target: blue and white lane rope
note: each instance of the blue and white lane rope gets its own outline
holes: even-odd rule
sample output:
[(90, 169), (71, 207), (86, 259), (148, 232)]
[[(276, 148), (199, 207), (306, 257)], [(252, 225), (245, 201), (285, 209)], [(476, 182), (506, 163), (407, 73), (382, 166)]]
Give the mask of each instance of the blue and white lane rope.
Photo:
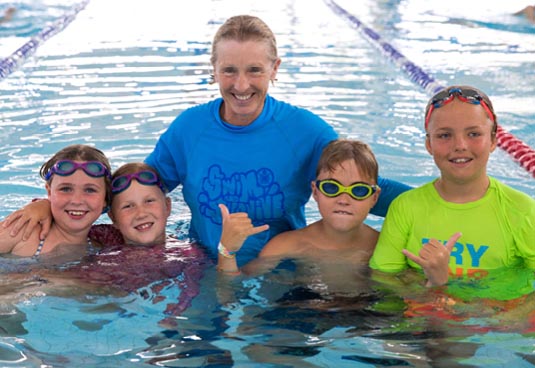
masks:
[(13, 53), (0, 61), (0, 81), (7, 77), (28, 59), (32, 55), (33, 55), (39, 46), (51, 37), (63, 30), (67, 25), (71, 23), (79, 12), (85, 8), (89, 1), (90, 0), (84, 0), (72, 8), (68, 13), (51, 24), (48, 25)]
[[(421, 68), (408, 59), (393, 46), (382, 38), (380, 34), (368, 27), (356, 17), (332, 0), (324, 0), (327, 6), (331, 8), (334, 12), (349, 21), (352, 26), (359, 30), (361, 35), (377, 48), (404, 72), (408, 75), (409, 79), (423, 88), (428, 94), (432, 95), (444, 87)], [(497, 135), (497, 145), (511, 155), (513, 159), (517, 162), (535, 177), (535, 151), (529, 146), (506, 131), (500, 126), (498, 126)]]

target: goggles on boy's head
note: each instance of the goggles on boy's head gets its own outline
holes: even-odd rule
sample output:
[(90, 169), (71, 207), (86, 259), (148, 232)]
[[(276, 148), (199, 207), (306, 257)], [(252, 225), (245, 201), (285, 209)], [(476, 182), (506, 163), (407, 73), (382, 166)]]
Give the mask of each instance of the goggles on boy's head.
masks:
[(326, 179), (322, 180), (318, 180), (314, 183), (321, 193), (328, 197), (336, 197), (344, 193), (349, 194), (353, 199), (358, 200), (363, 200), (369, 197), (376, 192), (379, 187), (376, 185), (372, 185), (362, 182), (355, 182), (348, 186), (345, 186), (333, 179)]
[(59, 160), (53, 165), (45, 175), (45, 180), (49, 180), (54, 173), (61, 176), (68, 176), (73, 174), (77, 170), (81, 168), (88, 176), (94, 177), (111, 176), (106, 166), (102, 163), (97, 161), (77, 162), (70, 160)]
[(429, 109), (425, 118), (425, 129), (427, 129), (429, 122), (431, 114), (434, 110), (443, 106), (449, 103), (456, 97), (461, 101), (472, 104), (480, 104), (484, 109), (492, 122), (494, 123), (494, 117), (492, 112), (487, 104), (479, 93), (479, 92), (473, 89), (467, 88), (460, 88), (456, 87), (448, 90), (441, 91), (434, 96), (433, 97), (429, 106)]
[(129, 187), (133, 179), (136, 179), (140, 184), (147, 185), (157, 185), (165, 194), (165, 190), (157, 175), (153, 172), (148, 170), (144, 170), (135, 173), (123, 175), (117, 177), (112, 181), (111, 186), (113, 194), (117, 194), (123, 191)]

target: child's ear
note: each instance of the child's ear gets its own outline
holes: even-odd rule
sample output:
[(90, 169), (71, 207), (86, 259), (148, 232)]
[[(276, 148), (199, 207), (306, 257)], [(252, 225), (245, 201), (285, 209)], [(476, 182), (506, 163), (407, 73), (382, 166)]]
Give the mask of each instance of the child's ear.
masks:
[(497, 146), (497, 138), (495, 132), (493, 135), (492, 133), (491, 140), (491, 145), (490, 152), (493, 153)]
[(429, 136), (427, 134), (425, 141), (425, 145), (426, 149), (430, 155), (433, 155), (433, 152), (431, 147), (430, 140)]
[(373, 194), (372, 199), (373, 197), (372, 203), (373, 201), (372, 208), (377, 203), (381, 192), (381, 188), (379, 187), (377, 187), (377, 189), (375, 193)]
[(47, 193), (48, 198), (50, 198), (51, 194), (51, 188), (49, 183), (48, 181), (45, 185), (45, 186)]
[(165, 201), (167, 209), (166, 213), (166, 217), (169, 217), (171, 213), (172, 205), (172, 203), (171, 198), (166, 196)]
[(317, 203), (318, 200), (318, 190), (315, 184), (315, 181), (312, 181), (311, 184), (312, 196)]

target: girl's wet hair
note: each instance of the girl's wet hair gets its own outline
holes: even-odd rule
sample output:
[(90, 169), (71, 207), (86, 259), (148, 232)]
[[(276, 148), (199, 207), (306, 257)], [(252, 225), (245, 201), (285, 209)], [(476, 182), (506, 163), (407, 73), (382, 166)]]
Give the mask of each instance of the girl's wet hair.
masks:
[(211, 58), (210, 61), (212, 65), (215, 65), (217, 58), (217, 44), (222, 40), (233, 40), (241, 42), (250, 41), (266, 42), (269, 47), (269, 58), (274, 62), (278, 59), (276, 39), (273, 33), (266, 23), (257, 17), (249, 15), (238, 15), (230, 18), (219, 28), (214, 37), (212, 44)]
[(378, 177), (378, 164), (376, 158), (368, 144), (357, 140), (341, 139), (333, 140), (324, 148), (316, 169), (316, 177), (323, 171), (327, 171), (332, 172), (345, 161), (349, 160), (353, 160), (363, 175), (372, 179), (377, 183)]
[[(108, 172), (111, 172), (111, 166), (107, 157), (102, 151), (92, 146), (80, 144), (74, 144), (66, 147), (60, 150), (41, 166), (40, 171), (40, 176), (45, 180), (46, 175), (47, 175), (52, 167), (60, 160), (68, 160), (84, 162), (91, 161), (97, 161), (103, 164), (107, 168)], [(108, 206), (111, 202), (111, 181), (108, 175), (105, 175), (104, 178), (106, 186), (106, 203)], [(53, 176), (48, 180), (51, 182), (54, 176)]]

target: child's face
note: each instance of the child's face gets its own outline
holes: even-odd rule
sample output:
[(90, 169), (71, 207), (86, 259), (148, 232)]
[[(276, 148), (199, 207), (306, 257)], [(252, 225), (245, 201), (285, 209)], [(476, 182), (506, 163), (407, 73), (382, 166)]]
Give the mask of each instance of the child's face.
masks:
[(493, 125), (482, 106), (465, 103), (455, 98), (453, 101), (433, 111), (429, 122), (426, 146), (428, 152), (432, 155), (437, 166), (441, 172), (442, 179), (460, 184), (469, 183), (482, 178), (486, 178), (486, 166), (490, 155), (496, 147), (496, 137), (491, 133)]
[(88, 231), (91, 226), (100, 216), (103, 210), (106, 206), (106, 185), (104, 177), (97, 178), (88, 176), (83, 170), (79, 169), (69, 176), (53, 175), (50, 182), (46, 184), (46, 187), (51, 206), (51, 210), (55, 225), (72, 234), (80, 232)]
[(164, 243), (166, 238), (166, 230), (167, 220), (170, 214), (171, 208), (171, 201), (161, 190), (157, 185), (144, 185), (133, 179), (128, 188), (114, 196), (112, 202), (111, 211), (109, 215), (115, 225), (121, 232), (127, 244), (142, 245), (147, 245)]
[[(328, 224), (337, 231), (349, 231), (359, 228), (363, 223), (372, 207), (376, 204), (380, 192), (380, 188), (371, 196), (363, 200), (357, 200), (353, 198), (347, 193), (343, 193), (335, 197), (328, 197), (319, 191), (314, 182), (312, 182), (312, 191), (313, 197), (316, 201), (320, 212), (324, 222)], [(371, 185), (377, 184), (371, 178), (363, 176), (353, 160), (346, 160), (336, 167), (333, 172), (321, 171), (316, 180), (333, 179), (345, 186), (348, 186), (356, 182), (364, 182)]]

